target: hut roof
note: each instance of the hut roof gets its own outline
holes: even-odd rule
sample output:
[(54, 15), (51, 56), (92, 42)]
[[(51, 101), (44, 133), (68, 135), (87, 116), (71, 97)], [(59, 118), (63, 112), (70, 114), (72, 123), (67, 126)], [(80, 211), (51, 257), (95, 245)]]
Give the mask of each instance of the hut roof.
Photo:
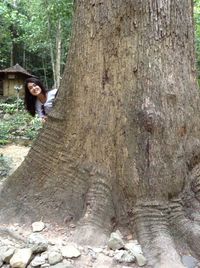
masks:
[(29, 73), (23, 68), (18, 64), (17, 64), (13, 66), (5, 69), (4, 70), (0, 70), (0, 73), (20, 73), (30, 77), (31, 76), (33, 76)]

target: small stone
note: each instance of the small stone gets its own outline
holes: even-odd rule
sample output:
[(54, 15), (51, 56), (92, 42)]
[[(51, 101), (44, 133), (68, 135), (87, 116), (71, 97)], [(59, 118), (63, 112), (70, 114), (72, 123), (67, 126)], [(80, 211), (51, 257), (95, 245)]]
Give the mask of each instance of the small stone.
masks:
[(11, 232), (15, 232), (18, 231), (18, 228), (14, 226), (12, 226), (9, 228)]
[(128, 240), (132, 240), (133, 238), (132, 234), (128, 234), (130, 235), (127, 235), (126, 239)]
[(25, 268), (30, 260), (30, 259), (32, 255), (32, 250), (29, 248), (25, 248), (21, 249), (17, 249), (14, 254), (10, 260), (10, 264), (12, 268)]
[(48, 253), (45, 251), (46, 252), (42, 252), (41, 255), (46, 261), (48, 258)]
[(28, 238), (28, 242), (27, 240), (28, 247), (30, 247), (32, 249), (33, 253), (39, 253), (47, 250), (48, 246), (48, 242), (41, 234), (37, 233), (35, 233), (31, 234)]
[(72, 244), (69, 244), (61, 248), (61, 252), (63, 257), (67, 258), (71, 258), (75, 257), (76, 258), (80, 256), (81, 254), (79, 250), (78, 250), (76, 245)]
[(63, 263), (66, 265), (71, 265), (75, 262), (71, 259), (68, 259), (67, 261), (67, 259), (63, 259), (63, 260), (62, 264)]
[(138, 266), (141, 266), (139, 267), (146, 265), (147, 261), (143, 254), (141, 247), (138, 243), (137, 240), (133, 240), (135, 241), (130, 242), (125, 245), (125, 249), (126, 249), (134, 255), (136, 259)]
[(92, 261), (96, 260), (97, 259), (97, 255), (94, 251), (90, 250), (89, 253), (89, 254), (91, 257)]
[(138, 266), (141, 267), (146, 265), (147, 263), (147, 261), (143, 254), (136, 254), (133, 256), (135, 256), (137, 263)]
[(38, 232), (42, 231), (45, 227), (45, 224), (41, 221), (36, 222), (32, 223), (32, 226), (33, 232)]
[(43, 265), (42, 263), (41, 268), (46, 268), (50, 267), (50, 264), (46, 263), (44, 264)]
[(37, 267), (41, 265), (45, 264), (45, 260), (44, 256), (36, 256), (31, 262), (31, 266), (33, 267)]
[(132, 253), (125, 250), (118, 250), (115, 252), (117, 252), (115, 256), (114, 255), (114, 259), (120, 263), (124, 262), (127, 263), (131, 263), (135, 262), (135, 257)]
[(8, 239), (2, 239), (1, 242), (5, 245), (10, 246), (14, 246), (14, 243)]
[(125, 244), (125, 249), (132, 251), (134, 253), (143, 254), (141, 247), (138, 243), (137, 240), (133, 240)]
[(115, 253), (115, 251), (111, 250), (110, 250), (107, 256), (112, 257), (114, 257)]
[(48, 253), (48, 260), (49, 264), (53, 265), (58, 263), (62, 261), (63, 258), (61, 253), (56, 251), (52, 251)]
[(110, 251), (106, 249), (104, 249), (102, 253), (106, 256), (109, 256)]
[(108, 247), (113, 250), (115, 250), (120, 249), (124, 247), (124, 242), (123, 242), (121, 233), (118, 231), (111, 233), (110, 238), (108, 242)]
[(94, 248), (92, 249), (95, 253), (99, 253), (103, 252), (103, 249), (102, 248)]
[(71, 228), (75, 228), (77, 226), (74, 224), (70, 224), (69, 227)]
[(11, 246), (4, 246), (0, 248), (0, 256), (3, 262), (8, 263), (9, 263), (11, 258), (13, 255), (15, 251), (15, 248)]
[(185, 266), (188, 268), (195, 268), (198, 263), (198, 260), (191, 256), (183, 255), (182, 258), (182, 262), (184, 265)]

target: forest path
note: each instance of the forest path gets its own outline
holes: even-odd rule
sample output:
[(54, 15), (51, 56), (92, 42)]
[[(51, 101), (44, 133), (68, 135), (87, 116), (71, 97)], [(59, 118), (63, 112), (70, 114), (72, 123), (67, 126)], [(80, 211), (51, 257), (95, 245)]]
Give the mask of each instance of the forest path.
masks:
[(21, 145), (10, 144), (2, 147), (0, 147), (0, 155), (4, 155), (2, 156), (8, 158), (11, 160), (11, 167), (10, 165), (11, 170), (10, 170), (9, 174), (13, 173), (14, 171), (22, 162), (30, 149), (30, 147), (21, 146)]

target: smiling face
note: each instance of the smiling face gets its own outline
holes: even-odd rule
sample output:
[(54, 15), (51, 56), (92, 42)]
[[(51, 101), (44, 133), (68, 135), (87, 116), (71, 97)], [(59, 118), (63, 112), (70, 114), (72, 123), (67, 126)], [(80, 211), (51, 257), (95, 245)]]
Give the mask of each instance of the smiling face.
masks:
[(42, 91), (40, 87), (41, 86), (36, 85), (35, 83), (29, 82), (27, 85), (29, 92), (34, 96), (38, 96)]

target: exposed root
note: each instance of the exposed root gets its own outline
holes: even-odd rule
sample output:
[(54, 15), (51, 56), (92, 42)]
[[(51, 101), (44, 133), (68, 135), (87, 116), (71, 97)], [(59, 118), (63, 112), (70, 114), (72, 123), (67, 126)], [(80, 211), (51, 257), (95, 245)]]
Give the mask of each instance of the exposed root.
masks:
[(148, 264), (152, 267), (157, 268), (163, 267), (168, 268), (182, 268), (184, 267), (182, 263), (179, 255), (177, 251), (176, 252), (176, 247), (169, 230), (168, 217), (169, 212), (168, 207), (152, 202), (153, 203), (148, 202), (147, 204), (143, 203), (142, 205), (137, 206), (134, 212), (136, 226), (139, 242), (141, 243), (144, 253), (148, 260)]
[(177, 235), (188, 244), (193, 253), (198, 257), (200, 257), (199, 248), (200, 250), (200, 226), (194, 222), (185, 217), (185, 216), (182, 205), (181, 206), (180, 200), (176, 200), (171, 203), (171, 218), (170, 216), (172, 226), (175, 233)]
[(86, 244), (93, 245), (97, 246), (104, 245), (108, 239), (108, 236), (112, 229), (112, 218), (115, 216), (113, 206), (112, 198), (111, 194), (111, 190), (108, 184), (108, 180), (104, 178), (97, 178), (93, 177), (93, 182), (86, 196), (85, 203), (85, 207), (84, 216), (79, 220), (77, 228), (75, 231), (74, 236), (75, 241), (77, 241), (81, 244)]

